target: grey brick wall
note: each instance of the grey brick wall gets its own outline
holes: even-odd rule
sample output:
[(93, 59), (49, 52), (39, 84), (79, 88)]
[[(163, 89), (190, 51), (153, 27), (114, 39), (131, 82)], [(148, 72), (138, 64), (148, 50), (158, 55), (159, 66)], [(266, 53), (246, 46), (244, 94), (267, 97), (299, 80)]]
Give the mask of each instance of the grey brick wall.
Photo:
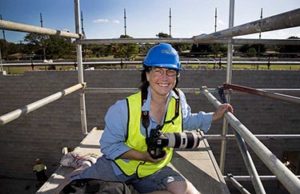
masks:
[[(77, 92), (1, 127), (0, 134), (0, 176), (5, 176), (21, 178), (34, 178), (32, 171), (32, 166), (36, 158), (43, 158), (49, 169), (49, 174), (54, 171), (58, 164), (62, 146), (75, 147), (82, 138), (81, 129), (79, 103), (79, 93)], [(299, 106), (271, 99), (234, 92), (232, 96), (232, 103), (235, 109), (235, 114), (254, 134), (287, 133), (299, 133), (300, 127)], [(43, 71), (39, 72), (28, 72), (23, 75), (15, 76), (6, 76), (0, 75), (0, 116), (6, 113), (71, 86), (77, 84), (77, 72), (69, 71)], [(248, 71), (233, 71), (233, 83), (258, 88), (300, 88), (300, 71)], [(135, 70), (97, 70), (85, 72), (85, 78), (88, 87), (114, 87), (135, 88), (139, 86), (140, 72)], [(103, 128), (103, 119), (108, 107), (116, 101), (130, 95), (125, 93), (113, 94), (86, 93), (86, 98), (88, 129), (97, 126)], [(226, 72), (222, 70), (186, 70), (181, 73), (179, 87), (187, 87), (192, 88), (204, 86), (215, 87), (225, 82)], [(247, 174), (234, 139), (228, 145), (226, 172), (245, 175)], [(283, 151), (300, 150), (300, 140), (269, 140), (263, 142), (281, 159)], [(194, 112), (201, 110), (206, 111), (215, 110), (203, 95), (186, 94), (188, 101)], [(270, 174), (253, 153), (254, 161), (258, 168), (260, 174)], [(209, 142), (218, 161), (220, 145), (217, 141)], [(215, 134), (221, 132), (221, 121), (214, 124), (209, 132)], [(300, 92), (290, 92), (291, 95), (300, 96)]]

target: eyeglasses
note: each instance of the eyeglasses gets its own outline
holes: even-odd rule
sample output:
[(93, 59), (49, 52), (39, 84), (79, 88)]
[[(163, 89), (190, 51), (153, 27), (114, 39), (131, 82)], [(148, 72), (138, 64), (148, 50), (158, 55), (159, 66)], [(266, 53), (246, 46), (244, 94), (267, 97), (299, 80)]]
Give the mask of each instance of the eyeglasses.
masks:
[(152, 67), (152, 70), (155, 76), (161, 76), (165, 74), (166, 71), (166, 75), (169, 77), (175, 77), (177, 75), (177, 71), (173, 69), (167, 69), (154, 67), (153, 69)]

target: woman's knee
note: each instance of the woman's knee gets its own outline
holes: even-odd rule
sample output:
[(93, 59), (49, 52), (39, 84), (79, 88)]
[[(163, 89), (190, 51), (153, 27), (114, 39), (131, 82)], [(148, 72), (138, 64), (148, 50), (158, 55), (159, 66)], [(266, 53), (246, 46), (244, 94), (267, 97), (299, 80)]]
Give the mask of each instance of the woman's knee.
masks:
[(168, 183), (167, 190), (173, 194), (199, 194), (199, 193), (195, 187), (188, 181), (177, 181), (173, 182), (169, 184)]
[(188, 187), (187, 182), (185, 181), (174, 181), (176, 182), (169, 183), (167, 187), (167, 190), (173, 194), (186, 194)]

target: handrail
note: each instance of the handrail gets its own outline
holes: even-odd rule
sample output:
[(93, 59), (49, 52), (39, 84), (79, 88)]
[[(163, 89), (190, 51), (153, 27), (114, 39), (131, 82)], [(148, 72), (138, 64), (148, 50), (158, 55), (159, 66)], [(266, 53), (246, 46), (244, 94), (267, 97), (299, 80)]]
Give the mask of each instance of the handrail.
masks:
[(82, 37), (78, 34), (64, 31), (56, 30), (48, 28), (40, 27), (37, 26), (20, 23), (3, 20), (0, 20), (0, 29), (10, 30), (15, 31), (24, 32), (28, 32), (41, 34), (50, 35), (58, 35), (63, 37), (72, 38), (78, 38)]
[[(233, 177), (237, 180), (240, 181), (249, 181), (252, 177), (248, 175), (230, 175)], [(277, 177), (273, 175), (260, 175), (259, 178), (263, 181), (277, 180)], [(224, 179), (227, 181), (229, 178), (228, 174), (227, 176), (224, 176)], [(300, 178), (300, 175), (296, 175), (297, 178)]]
[(192, 37), (195, 41), (208, 40), (222, 38), (226, 38), (231, 37), (251, 34), (256, 33), (276, 30), (300, 26), (300, 9), (297, 9), (290, 11), (262, 19), (261, 19), (251, 22), (230, 28), (220, 31), (215, 32), (210, 34), (203, 34), (196, 36)]
[[(254, 136), (260, 140), (267, 140), (284, 139), (300, 139), (300, 134), (254, 134)], [(205, 134), (204, 137), (209, 140), (220, 140), (222, 139), (233, 140), (235, 139), (235, 135), (231, 134), (227, 134), (225, 137), (219, 134)]]
[[(4, 67), (9, 66), (49, 66), (53, 65), (56, 66), (56, 65), (61, 66), (68, 66), (72, 65), (73, 66), (77, 66), (77, 62), (64, 61), (56, 62), (39, 62), (31, 61), (33, 62), (29, 62), (17, 63), (16, 62), (10, 63), (4, 63), (0, 64)], [(300, 61), (271, 61), (271, 62), (264, 60), (260, 60), (262, 61), (233, 61), (233, 64), (243, 65), (256, 64), (263, 65), (271, 63), (273, 67), (274, 66), (285, 64), (288, 64), (289, 66), (300, 65)], [(142, 61), (129, 61), (117, 60), (115, 61), (87, 61), (83, 62), (83, 65), (115, 65), (126, 64), (124, 65), (131, 64), (142, 64)], [(180, 61), (183, 65), (188, 64), (197, 64), (202, 65), (211, 64), (215, 64), (216, 60), (206, 61), (208, 60), (201, 60), (195, 61), (197, 60), (191, 61), (192, 60), (187, 61), (185, 60)], [(220, 61), (216, 61), (223, 64), (227, 64), (227, 62), (225, 61)]]
[(20, 117), (25, 114), (27, 114), (46, 105), (59, 99), (80, 89), (84, 88), (85, 84), (77, 84), (75, 85), (65, 89), (62, 91), (56, 93), (44, 98), (27, 105), (23, 107), (10, 112), (0, 116), (0, 125), (4, 125)]
[[(125, 44), (146, 43), (153, 44), (166, 42), (164, 43), (186, 43), (191, 44), (196, 42), (191, 38), (113, 38), (111, 39), (85, 39), (77, 40), (76, 43), (88, 45), (89, 44), (109, 45), (112, 44)], [(298, 39), (250, 39), (242, 38), (244, 39), (235, 38), (237, 39), (232, 39), (232, 44), (236, 45), (251, 44), (257, 44), (278, 45), (299, 45), (300, 40)], [(199, 44), (213, 44), (211, 43), (223, 44), (228, 43), (228, 39), (216, 39), (208, 40), (204, 39), (201, 39), (197, 40), (198, 45)]]
[[(134, 93), (138, 91), (140, 89), (136, 88), (109, 88), (91, 87), (87, 87), (86, 89), (85, 87), (85, 92), (88, 93)], [(185, 93), (196, 94), (200, 94), (201, 92), (200, 88), (178, 88), (181, 90)], [(214, 88), (209, 88), (207, 89), (211, 92), (216, 92), (218, 91)]]
[(279, 93), (274, 93), (262, 90), (244, 86), (233, 84), (229, 84), (225, 83), (227, 84), (223, 84), (223, 88), (226, 89), (232, 89), (237, 91), (244, 92), (251, 94), (267, 97), (274, 99), (275, 99), (287, 102), (292, 103), (300, 104), (300, 97), (293, 96)]
[[(86, 93), (133, 93), (138, 91), (138, 88), (112, 88), (94, 87), (88, 87), (84, 89)], [(262, 90), (269, 91), (291, 91), (296, 92), (300, 91), (300, 87), (299, 89), (292, 88), (294, 89), (280, 88), (261, 88)], [(178, 88), (181, 90), (185, 93), (199, 94), (202, 92), (200, 88)], [(218, 92), (216, 88), (208, 88), (209, 91), (214, 93), (217, 92)]]
[[(252, 134), (247, 127), (242, 124), (232, 113), (228, 112), (224, 114), (226, 119), (229, 123), (236, 131), (238, 133), (243, 137), (245, 141), (269, 169), (273, 173), (277, 176), (278, 180), (282, 183), (289, 192), (293, 194), (298, 194), (300, 191), (300, 181), (271, 151)], [(212, 104), (216, 107), (220, 106), (221, 104), (205, 87), (201, 87), (204, 94)]]

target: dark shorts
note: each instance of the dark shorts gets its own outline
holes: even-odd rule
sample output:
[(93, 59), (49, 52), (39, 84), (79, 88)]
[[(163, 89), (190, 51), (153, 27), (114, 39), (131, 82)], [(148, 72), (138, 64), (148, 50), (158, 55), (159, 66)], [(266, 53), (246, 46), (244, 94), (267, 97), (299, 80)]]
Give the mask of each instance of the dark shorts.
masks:
[(98, 179), (106, 181), (114, 181), (125, 182), (132, 185), (138, 192), (143, 193), (147, 193), (159, 190), (166, 190), (168, 184), (177, 181), (185, 181), (182, 175), (177, 172), (170, 167), (165, 167), (153, 174), (149, 176), (143, 178), (139, 178), (135, 175), (130, 176), (126, 176), (123, 174), (119, 175), (115, 175), (112, 165), (112, 161), (108, 160), (102, 157), (97, 160), (96, 164), (95, 164), (88, 168), (78, 175), (72, 176), (72, 180), (89, 178), (94, 179)]
[(166, 166), (168, 167), (165, 167), (159, 171), (151, 175), (141, 179), (135, 179), (135, 180), (131, 182), (135, 189), (141, 193), (147, 193), (160, 190), (166, 190), (168, 184), (169, 184), (176, 181), (185, 181), (185, 180), (182, 175), (175, 171), (170, 167)]

